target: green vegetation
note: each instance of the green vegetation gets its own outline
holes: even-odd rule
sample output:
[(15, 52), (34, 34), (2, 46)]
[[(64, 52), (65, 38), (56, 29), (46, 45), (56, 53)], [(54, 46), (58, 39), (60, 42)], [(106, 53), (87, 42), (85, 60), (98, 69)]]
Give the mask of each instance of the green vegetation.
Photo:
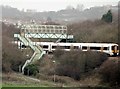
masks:
[(51, 86), (52, 84), (50, 86), (50, 82), (46, 83), (48, 82), (45, 82), (42, 84), (37, 83), (39, 84), (16, 84), (8, 83), (4, 83), (3, 82), (2, 87), (53, 87)]
[(108, 14), (104, 14), (101, 19), (106, 22), (109, 23), (113, 22), (112, 21), (112, 14), (110, 9), (107, 13)]
[(26, 75), (30, 75), (28, 76), (33, 75), (35, 76), (39, 71), (37, 66), (33, 64), (26, 66), (24, 70), (24, 74)]

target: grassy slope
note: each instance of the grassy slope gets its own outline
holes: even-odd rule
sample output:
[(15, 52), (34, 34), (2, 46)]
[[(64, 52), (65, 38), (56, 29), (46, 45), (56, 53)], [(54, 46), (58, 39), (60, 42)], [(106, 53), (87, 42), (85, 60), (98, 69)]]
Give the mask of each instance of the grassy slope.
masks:
[[(53, 81), (47, 80), (39, 80), (32, 77), (25, 76), (19, 73), (16, 73), (6, 74), (4, 72), (3, 77), (3, 81), (2, 86), (5, 87), (63, 87), (61, 86), (68, 87), (78, 87), (83, 86), (81, 87), (91, 85), (91, 86), (95, 86), (99, 85), (100, 80), (94, 76), (93, 76), (89, 78), (89, 77), (86, 79), (80, 80), (82, 81), (77, 81), (66, 83), (64, 83), (64, 85), (61, 83), (54, 83)], [(91, 80), (92, 78), (92, 82)]]
[(7, 74), (4, 73), (3, 75), (3, 79), (2, 86), (5, 87), (46, 87), (57, 86), (52, 82), (48, 81), (40, 80), (30, 77), (23, 75), (19, 73), (15, 73)]

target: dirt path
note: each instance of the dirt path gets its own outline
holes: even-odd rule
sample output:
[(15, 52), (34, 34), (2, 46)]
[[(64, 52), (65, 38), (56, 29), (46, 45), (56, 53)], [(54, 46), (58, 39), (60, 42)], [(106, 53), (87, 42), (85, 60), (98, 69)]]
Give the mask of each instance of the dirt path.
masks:
[(36, 82), (40, 82), (40, 80), (39, 79), (27, 76), (24, 75), (20, 73), (16, 74), (20, 76), (19, 77), (23, 78), (24, 80), (28, 80)]

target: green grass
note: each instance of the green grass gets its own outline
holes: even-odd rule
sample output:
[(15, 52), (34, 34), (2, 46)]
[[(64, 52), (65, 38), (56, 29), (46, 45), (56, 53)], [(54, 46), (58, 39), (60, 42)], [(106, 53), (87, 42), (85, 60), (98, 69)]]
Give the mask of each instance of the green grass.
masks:
[(2, 87), (50, 87), (50, 86), (38, 85), (20, 85), (8, 84), (3, 84)]
[(32, 84), (34, 85), (30, 84), (15, 84), (6, 83), (2, 84), (2, 87), (51, 87), (51, 85), (47, 84)]
[(2, 84), (2, 87), (57, 87), (58, 85), (52, 82), (46, 81), (42, 81), (39, 83), (33, 83), (23, 84), (19, 84), (7, 82), (6, 84), (6, 82)]

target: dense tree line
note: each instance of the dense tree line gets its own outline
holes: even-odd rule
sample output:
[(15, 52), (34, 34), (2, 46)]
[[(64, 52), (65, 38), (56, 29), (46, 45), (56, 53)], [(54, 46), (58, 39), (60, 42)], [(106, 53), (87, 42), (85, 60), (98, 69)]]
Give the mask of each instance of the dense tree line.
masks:
[(117, 22), (111, 23), (107, 23), (104, 21), (100, 20), (97, 20), (93, 21), (87, 21), (78, 23), (74, 23), (68, 26), (68, 32), (69, 34), (73, 34), (74, 36), (74, 40), (77, 42), (95, 42), (102, 43), (100, 42), (105, 43), (118, 43), (118, 24)]

